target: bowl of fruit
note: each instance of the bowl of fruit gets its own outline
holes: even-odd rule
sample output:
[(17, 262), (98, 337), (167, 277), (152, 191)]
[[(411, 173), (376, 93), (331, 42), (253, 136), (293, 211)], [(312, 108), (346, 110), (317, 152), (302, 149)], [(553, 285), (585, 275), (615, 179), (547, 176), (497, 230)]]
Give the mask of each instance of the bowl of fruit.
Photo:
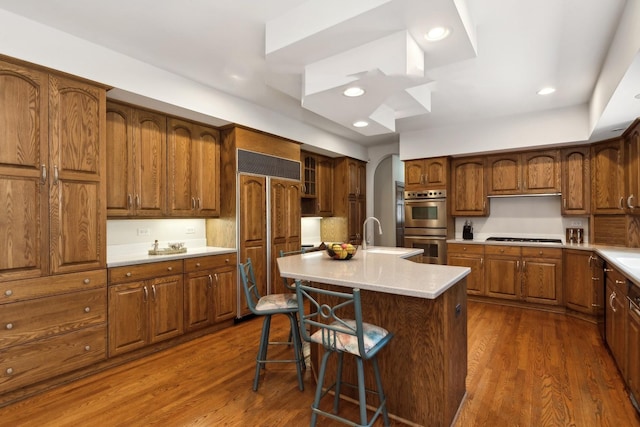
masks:
[(328, 243), (326, 246), (326, 251), (329, 256), (333, 259), (338, 260), (348, 260), (354, 257), (358, 247), (348, 243)]

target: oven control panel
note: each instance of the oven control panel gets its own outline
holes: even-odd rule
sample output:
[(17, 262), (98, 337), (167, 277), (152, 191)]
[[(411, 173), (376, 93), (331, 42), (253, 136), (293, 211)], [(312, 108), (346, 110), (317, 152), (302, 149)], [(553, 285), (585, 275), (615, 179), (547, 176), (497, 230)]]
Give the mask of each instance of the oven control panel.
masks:
[(446, 189), (441, 189), (439, 190), (433, 190), (411, 191), (405, 191), (404, 195), (406, 200), (410, 200), (433, 199), (441, 199), (446, 198)]

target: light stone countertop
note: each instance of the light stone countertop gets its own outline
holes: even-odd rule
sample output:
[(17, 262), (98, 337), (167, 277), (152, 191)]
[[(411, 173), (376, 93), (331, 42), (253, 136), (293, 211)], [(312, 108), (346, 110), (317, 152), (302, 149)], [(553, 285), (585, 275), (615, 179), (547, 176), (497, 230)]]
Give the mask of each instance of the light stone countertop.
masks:
[(386, 247), (375, 246), (365, 250), (360, 249), (350, 261), (332, 260), (325, 251), (321, 251), (285, 257), (277, 259), (280, 274), (284, 277), (386, 293), (422, 298), (435, 299), (448, 289), (470, 273), (470, 268), (418, 263), (404, 259), (423, 253), (421, 249)]
[(144, 251), (136, 250), (128, 250), (123, 248), (119, 250), (109, 250), (107, 254), (107, 268), (148, 263), (204, 256), (224, 254), (237, 252), (236, 248), (215, 247), (207, 246), (205, 247), (187, 248), (187, 252), (183, 253), (164, 255), (148, 255), (148, 248)]

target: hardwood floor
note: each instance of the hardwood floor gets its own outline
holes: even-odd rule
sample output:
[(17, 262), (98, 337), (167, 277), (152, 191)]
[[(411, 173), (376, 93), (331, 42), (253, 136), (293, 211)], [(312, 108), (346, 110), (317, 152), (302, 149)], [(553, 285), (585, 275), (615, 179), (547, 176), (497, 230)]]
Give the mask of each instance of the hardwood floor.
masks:
[[(295, 369), (292, 364), (270, 364), (257, 392), (251, 391), (261, 319), (253, 319), (230, 328), (78, 381), (0, 409), (0, 426), (148, 426), (306, 426), (310, 419), (310, 406), (315, 388), (309, 368), (305, 373), (305, 392), (298, 391)], [(469, 301), (469, 346), (467, 396), (455, 423), (456, 427), (481, 426), (640, 426), (640, 421), (625, 392), (622, 379), (601, 341), (594, 325), (562, 315)], [(274, 338), (284, 339), (288, 333), (287, 319), (281, 316), (273, 319), (272, 330), (277, 331)], [(343, 401), (340, 413), (356, 416), (356, 406)], [(319, 426), (343, 425), (321, 418)], [(285, 347), (272, 353), (291, 351)], [(418, 399), (422, 390), (415, 390)]]

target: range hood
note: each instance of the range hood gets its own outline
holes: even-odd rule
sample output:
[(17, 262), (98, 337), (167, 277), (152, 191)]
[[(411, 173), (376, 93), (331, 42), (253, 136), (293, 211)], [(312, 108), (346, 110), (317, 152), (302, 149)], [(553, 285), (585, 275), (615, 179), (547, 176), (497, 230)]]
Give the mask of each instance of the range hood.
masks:
[(504, 198), (525, 197), (532, 197), (553, 196), (560, 196), (563, 194), (558, 192), (556, 193), (550, 193), (528, 194), (515, 194), (493, 195), (489, 195), (486, 197), (491, 198)]

